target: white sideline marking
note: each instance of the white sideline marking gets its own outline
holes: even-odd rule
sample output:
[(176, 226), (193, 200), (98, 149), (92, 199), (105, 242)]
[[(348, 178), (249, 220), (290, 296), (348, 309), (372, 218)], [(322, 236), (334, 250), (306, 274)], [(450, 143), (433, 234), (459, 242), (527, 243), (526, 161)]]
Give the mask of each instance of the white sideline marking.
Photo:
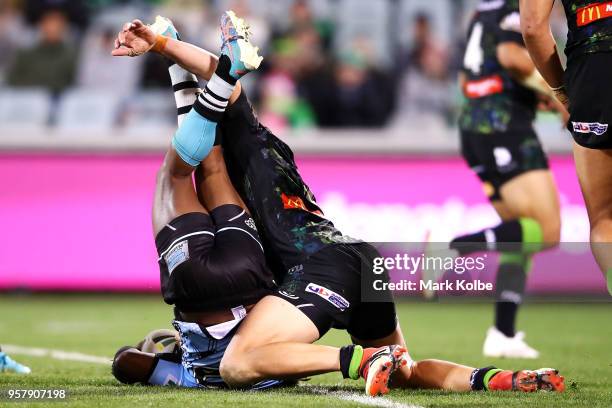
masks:
[(77, 352), (39, 348), (24, 347), (15, 345), (6, 344), (2, 344), (2, 350), (10, 354), (15, 354), (32, 356), (37, 357), (48, 357), (59, 360), (65, 360), (100, 364), (111, 365), (112, 360), (111, 358), (89, 355)]
[(330, 391), (320, 387), (313, 387), (311, 389), (314, 394), (325, 396), (334, 397), (343, 401), (352, 402), (368, 406), (386, 408), (424, 408), (420, 406), (402, 403), (388, 399), (384, 397), (370, 397), (363, 394), (359, 394), (346, 391)]

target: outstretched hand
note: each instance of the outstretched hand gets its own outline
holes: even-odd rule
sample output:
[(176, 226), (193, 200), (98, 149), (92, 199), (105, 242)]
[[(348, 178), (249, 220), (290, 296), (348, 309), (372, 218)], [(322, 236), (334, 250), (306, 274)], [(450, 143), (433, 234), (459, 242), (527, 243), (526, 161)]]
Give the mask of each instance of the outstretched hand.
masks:
[(112, 56), (123, 56), (136, 57), (144, 54), (153, 48), (156, 42), (157, 37), (150, 27), (146, 25), (140, 20), (134, 20), (125, 24), (115, 40), (115, 47), (112, 51)]

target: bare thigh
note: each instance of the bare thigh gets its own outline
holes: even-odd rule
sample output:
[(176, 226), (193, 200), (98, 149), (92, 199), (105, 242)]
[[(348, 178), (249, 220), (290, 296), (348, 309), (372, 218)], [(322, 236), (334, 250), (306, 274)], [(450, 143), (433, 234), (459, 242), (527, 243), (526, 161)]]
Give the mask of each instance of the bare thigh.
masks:
[(165, 225), (181, 215), (193, 212), (209, 213), (199, 202), (194, 185), (192, 176), (193, 168), (184, 163), (177, 154), (174, 149), (170, 149), (166, 155), (163, 163), (157, 174), (156, 186), (152, 214), (153, 227), (155, 237), (163, 229)]
[(591, 234), (591, 244), (594, 254), (601, 269), (605, 271), (612, 269), (612, 252), (608, 246), (612, 241), (612, 150), (599, 150), (584, 148), (574, 143), (574, 155), (576, 167), (590, 222)]
[(230, 355), (235, 352), (245, 352), (269, 344), (283, 342), (312, 343), (319, 339), (319, 332), (315, 325), (298, 308), (286, 301), (276, 296), (267, 296), (258, 302), (245, 318), (226, 351), (226, 355)]
[(231, 182), (227, 170), (221, 146), (215, 146), (210, 153), (202, 162), (196, 171), (196, 186), (198, 197), (202, 205), (211, 211), (222, 205), (230, 204), (239, 206), (246, 209), (246, 206)]

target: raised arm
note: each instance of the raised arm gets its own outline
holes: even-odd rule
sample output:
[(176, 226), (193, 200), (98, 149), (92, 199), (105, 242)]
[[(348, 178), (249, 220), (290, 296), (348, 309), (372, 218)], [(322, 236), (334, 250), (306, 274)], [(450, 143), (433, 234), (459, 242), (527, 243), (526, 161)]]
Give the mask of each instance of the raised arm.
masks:
[(521, 29), (526, 46), (535, 65), (550, 87), (554, 90), (557, 97), (566, 107), (568, 104), (568, 98), (564, 88), (564, 71), (550, 27), (549, 20), (553, 5), (555, 0), (520, 0)]
[(152, 30), (150, 26), (144, 24), (139, 20), (135, 20), (124, 26), (115, 42), (115, 48), (112, 52), (112, 56), (124, 56), (135, 57), (143, 54), (147, 52), (156, 52), (174, 61), (186, 70), (206, 80), (210, 79), (215, 71), (218, 61), (217, 56), (203, 49), (191, 44), (158, 35)]

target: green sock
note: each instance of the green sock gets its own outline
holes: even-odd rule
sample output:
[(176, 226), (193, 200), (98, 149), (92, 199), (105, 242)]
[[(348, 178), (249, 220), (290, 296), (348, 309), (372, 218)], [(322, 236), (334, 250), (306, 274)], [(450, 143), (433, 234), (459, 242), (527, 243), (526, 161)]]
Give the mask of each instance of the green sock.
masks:
[(524, 246), (527, 246), (527, 252), (537, 252), (541, 250), (543, 241), (543, 232), (541, 227), (539, 223), (531, 218), (521, 218), (518, 220), (521, 226), (522, 234), (522, 241)]
[(350, 362), (349, 369), (349, 377), (354, 380), (359, 379), (359, 370), (363, 355), (363, 348), (357, 344), (354, 348), (353, 354)]
[(489, 382), (494, 375), (504, 370), (500, 369), (491, 369), (484, 375), (483, 382), (485, 388), (488, 392), (489, 386)]

